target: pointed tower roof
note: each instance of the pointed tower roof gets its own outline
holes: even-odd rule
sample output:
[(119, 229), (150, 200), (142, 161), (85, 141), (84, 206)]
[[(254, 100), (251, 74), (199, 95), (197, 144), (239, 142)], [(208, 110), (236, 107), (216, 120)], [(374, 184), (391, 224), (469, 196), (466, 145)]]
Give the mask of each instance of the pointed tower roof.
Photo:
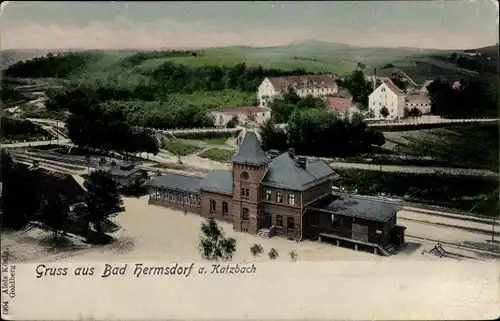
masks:
[(251, 131), (247, 131), (240, 146), (238, 153), (231, 159), (235, 163), (239, 163), (253, 165), (262, 165), (270, 162), (270, 159), (266, 155), (262, 149), (259, 141), (255, 132)]

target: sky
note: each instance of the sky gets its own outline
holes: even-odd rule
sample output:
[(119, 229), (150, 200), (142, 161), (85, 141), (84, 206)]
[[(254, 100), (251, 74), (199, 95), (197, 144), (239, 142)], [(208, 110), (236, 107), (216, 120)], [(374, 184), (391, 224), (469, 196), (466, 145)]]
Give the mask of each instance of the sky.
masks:
[(0, 48), (5, 49), (124, 49), (197, 48), (238, 45), (259, 46), (273, 46), (308, 40), (316, 40), (361, 46), (434, 48), (439, 49), (465, 49), (493, 45), (498, 42), (498, 5), (495, 0), (469, 1), (300, 1), (288, 2), (264, 1), (234, 1), (128, 2), (41, 2), (15, 1), (3, 4), (0, 19)]

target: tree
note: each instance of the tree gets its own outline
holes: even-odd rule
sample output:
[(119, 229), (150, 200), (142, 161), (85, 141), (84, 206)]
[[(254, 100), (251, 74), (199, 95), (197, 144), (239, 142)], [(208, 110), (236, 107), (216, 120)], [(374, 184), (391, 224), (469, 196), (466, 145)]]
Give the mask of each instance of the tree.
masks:
[(271, 260), (275, 260), (275, 259), (280, 256), (279, 255), (278, 251), (274, 248), (273, 248), (269, 251), (268, 255)]
[(89, 221), (94, 223), (98, 232), (101, 232), (101, 223), (106, 219), (114, 216), (123, 211), (124, 211), (122, 198), (119, 192), (119, 188), (117, 183), (109, 172), (100, 169), (91, 173), (85, 181), (84, 186), (87, 190), (85, 201), (87, 205), (89, 216)]
[(388, 108), (385, 106), (381, 108), (380, 113), (384, 118), (387, 118), (389, 115), (390, 114)]
[(231, 260), (236, 249), (236, 240), (229, 237), (225, 237), (223, 230), (218, 225), (213, 217), (208, 217), (201, 227), (201, 232), (202, 234), (200, 238), (199, 251), (202, 257), (207, 260), (216, 261), (220, 259), (227, 261)]
[(256, 258), (256, 257), (261, 255), (262, 254), (264, 250), (262, 246), (258, 244), (254, 244), (250, 249), (251, 252), (253, 257)]
[(419, 117), (423, 114), (422, 113), (418, 108), (415, 107), (411, 109), (408, 114), (409, 117)]
[(282, 96), (282, 99), (285, 104), (297, 105), (301, 99), (300, 97), (292, 87), (287, 87), (289, 88), (286, 88)]
[(408, 118), (409, 116), (409, 111), (408, 107), (405, 106), (403, 110), (403, 118)]
[(293, 250), (290, 252), (289, 253), (290, 259), (295, 262), (297, 259), (297, 253)]
[(36, 183), (31, 172), (26, 166), (13, 162), (9, 152), (2, 148), (0, 151), (0, 173), (2, 185), (1, 206), (1, 213), (2, 227), (17, 230), (26, 226), (39, 208), (40, 204), (36, 188)]
[(363, 109), (367, 107), (368, 103), (368, 97), (372, 90), (371, 85), (367, 82), (363, 73), (361, 70), (354, 70), (346, 83), (347, 88), (353, 97), (353, 101), (359, 103)]
[(282, 151), (286, 150), (287, 146), (287, 137), (286, 133), (273, 122), (271, 118), (261, 125), (259, 130), (261, 138), (261, 144), (263, 149), (267, 151), (273, 149), (277, 150)]
[(51, 231), (52, 231), (54, 240), (57, 241), (58, 239), (58, 232), (64, 230), (67, 226), (68, 221), (69, 217), (69, 207), (64, 196), (59, 194), (50, 193), (48, 194), (42, 195), (41, 202), (41, 206), (39, 211), (36, 216), (37, 220), (42, 224), (42, 226)]
[(234, 128), (239, 125), (239, 120), (238, 116), (234, 115), (228, 122), (226, 125), (227, 128)]

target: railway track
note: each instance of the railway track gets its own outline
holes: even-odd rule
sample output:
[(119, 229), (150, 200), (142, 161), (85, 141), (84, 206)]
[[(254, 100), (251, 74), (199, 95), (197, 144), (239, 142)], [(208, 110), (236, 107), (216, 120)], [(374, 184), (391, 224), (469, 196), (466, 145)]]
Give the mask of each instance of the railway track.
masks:
[(457, 249), (471, 251), (480, 253), (487, 254), (500, 258), (500, 249), (499, 251), (493, 250), (483, 249), (473, 246), (461, 244), (462, 243), (449, 242), (433, 239), (406, 234), (404, 238), (425, 241), (438, 244), (439, 243)]

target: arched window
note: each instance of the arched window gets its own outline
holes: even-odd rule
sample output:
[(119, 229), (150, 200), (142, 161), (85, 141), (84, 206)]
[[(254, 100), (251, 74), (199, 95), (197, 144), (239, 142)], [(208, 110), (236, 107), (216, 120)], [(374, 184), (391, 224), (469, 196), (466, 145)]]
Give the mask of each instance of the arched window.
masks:
[(242, 213), (242, 221), (249, 221), (249, 210), (247, 208), (243, 208)]
[(227, 215), (229, 211), (228, 210), (228, 204), (227, 202), (223, 202), (222, 205), (222, 213), (223, 215)]
[(216, 211), (216, 204), (215, 200), (210, 200), (210, 209), (211, 213), (212, 211)]

